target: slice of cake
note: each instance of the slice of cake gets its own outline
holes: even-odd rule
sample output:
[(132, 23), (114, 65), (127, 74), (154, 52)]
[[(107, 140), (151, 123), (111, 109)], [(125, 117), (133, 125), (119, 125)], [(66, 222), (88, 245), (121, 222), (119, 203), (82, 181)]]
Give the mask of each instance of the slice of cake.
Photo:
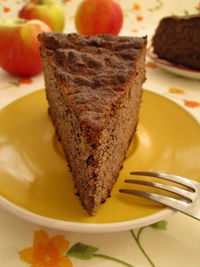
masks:
[(109, 195), (122, 167), (131, 140), (135, 131), (138, 120), (138, 114), (142, 91), (142, 85), (145, 79), (145, 70), (144, 66), (146, 46), (146, 38), (120, 37), (108, 35), (90, 36), (80, 36), (76, 34), (44, 33), (39, 35), (39, 39), (41, 44), (41, 53), (43, 61), (46, 90), (50, 114), (60, 140), (70, 168), (72, 172), (76, 190), (80, 197), (81, 203), (90, 215), (94, 215), (100, 203), (104, 202)]
[(173, 63), (187, 67), (193, 69), (200, 70), (200, 14), (196, 15), (184, 16), (179, 17), (177, 16), (164, 17), (160, 22), (155, 32), (153, 39), (153, 43), (154, 51), (158, 56), (159, 58), (167, 60)]

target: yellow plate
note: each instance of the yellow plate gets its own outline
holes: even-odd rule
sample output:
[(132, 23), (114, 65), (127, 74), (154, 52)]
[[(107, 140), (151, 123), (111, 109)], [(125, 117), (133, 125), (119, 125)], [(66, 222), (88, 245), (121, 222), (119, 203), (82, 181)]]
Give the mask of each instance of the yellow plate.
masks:
[(44, 90), (41, 90), (15, 101), (0, 112), (0, 191), (1, 195), (0, 203), (14, 213), (28, 220), (47, 226), (71, 231), (100, 232), (114, 231), (143, 226), (157, 221), (170, 214), (170, 211), (155, 203), (136, 197), (129, 196), (118, 193), (119, 189), (132, 186), (124, 183), (124, 179), (130, 177), (129, 172), (135, 170), (158, 170), (181, 175), (195, 179), (199, 179), (200, 169), (200, 127), (193, 117), (176, 104), (161, 96), (144, 90), (138, 129), (129, 149), (127, 158), (110, 198), (105, 203), (101, 205), (96, 216), (90, 217), (82, 207), (78, 198), (74, 193), (73, 181), (65, 160), (62, 156), (58, 143), (55, 138), (54, 129), (48, 114)]

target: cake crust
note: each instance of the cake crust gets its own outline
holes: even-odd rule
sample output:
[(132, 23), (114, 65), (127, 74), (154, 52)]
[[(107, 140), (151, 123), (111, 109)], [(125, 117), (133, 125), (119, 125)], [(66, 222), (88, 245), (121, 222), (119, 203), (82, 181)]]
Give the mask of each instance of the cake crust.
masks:
[[(70, 98), (69, 104), (71, 108), (77, 115), (81, 121), (87, 135), (88, 139), (92, 141), (94, 136), (95, 142), (102, 131), (105, 123), (105, 118), (111, 114), (120, 104), (120, 100), (126, 92), (127, 88), (124, 84), (129, 82), (132, 74), (135, 70), (135, 62), (140, 55), (141, 48), (146, 47), (146, 37), (141, 38), (135, 37), (116, 37), (105, 34), (93, 37), (85, 36), (84, 37), (76, 34), (68, 34), (66, 39), (66, 34), (56, 33), (46, 33), (38, 35), (41, 43), (41, 48), (49, 57), (51, 63), (55, 70), (58, 81), (65, 84), (65, 92)], [(128, 62), (124, 68), (124, 62)], [(54, 51), (53, 55), (50, 51)]]

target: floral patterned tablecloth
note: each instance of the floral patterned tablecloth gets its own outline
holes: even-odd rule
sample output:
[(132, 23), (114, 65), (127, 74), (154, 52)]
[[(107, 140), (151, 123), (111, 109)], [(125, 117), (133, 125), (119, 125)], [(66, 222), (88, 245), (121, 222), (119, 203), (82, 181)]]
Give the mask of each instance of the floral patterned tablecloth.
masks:
[[(200, 225), (198, 221), (181, 214), (177, 213), (169, 218), (153, 225), (138, 229), (116, 233), (96, 234), (90, 234), (63, 232), (45, 228), (22, 220), (0, 207), (0, 267), (21, 267), (25, 266), (40, 267), (97, 266), (123, 266), (146, 267), (150, 266), (163, 267), (200, 267)], [(137, 0), (120, 1), (124, 14), (124, 24), (120, 35), (148, 35), (149, 41), (159, 20), (164, 15), (178, 14), (179, 15), (196, 13), (200, 12), (200, 1), (192, 1), (170, 0), (166, 1), (158, 0), (141, 1)], [(146, 64), (147, 74), (147, 80), (144, 85), (144, 88), (158, 93), (170, 99), (180, 105), (190, 113), (200, 122), (200, 81), (177, 76), (161, 69), (147, 58)], [(35, 77), (25, 78), (14, 77), (0, 70), (0, 108), (2, 108), (15, 99), (39, 89), (44, 86), (43, 78), (42, 74)], [(74, 0), (62, 0), (61, 3), (65, 10), (67, 18), (65, 32), (75, 32), (74, 21), (74, 13), (80, 1)], [(24, 1), (20, 0), (11, 1), (7, 0), (0, 0), (0, 17), (7, 17), (15, 15)]]

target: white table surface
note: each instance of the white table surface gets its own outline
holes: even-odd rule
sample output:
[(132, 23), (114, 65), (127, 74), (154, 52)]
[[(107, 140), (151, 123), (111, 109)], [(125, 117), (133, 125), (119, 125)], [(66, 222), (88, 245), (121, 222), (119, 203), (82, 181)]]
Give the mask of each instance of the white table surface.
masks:
[[(178, 213), (167, 219), (161, 226), (153, 227), (149, 226), (143, 229), (139, 242), (132, 236), (137, 234), (140, 229), (115, 233), (97, 234), (85, 234), (65, 232), (50, 229), (24, 221), (0, 207), (0, 267), (21, 267), (30, 266), (34, 267), (97, 266), (123, 266), (146, 267), (150, 266), (161, 267), (200, 267), (200, 223), (194, 219)], [(124, 12), (124, 24), (120, 35), (136, 35), (140, 36), (148, 34), (149, 40), (160, 18), (165, 15), (176, 14), (183, 15), (186, 10), (190, 13), (198, 13), (199, 1), (183, 1), (177, 0), (163, 1), (159, 0), (141, 1), (121, 0), (120, 2)], [(149, 64), (149, 60), (147, 57), (147, 80), (144, 85), (144, 88), (160, 94), (170, 99), (175, 102), (192, 115), (200, 122), (200, 80), (192, 80), (169, 73), (153, 65)], [(100, 249), (95, 253), (106, 255), (106, 257), (100, 256), (93, 257), (89, 260), (76, 258), (69, 256), (65, 258), (70, 259), (53, 265), (35, 264), (27, 263), (20, 258), (20, 252), (28, 248), (33, 247), (34, 237), (36, 242), (37, 236), (48, 243), (50, 239), (59, 235), (60, 246), (68, 240), (69, 244), (67, 248), (61, 252), (60, 256), (64, 257), (64, 254), (75, 244), (80, 242)], [(44, 87), (43, 75), (41, 74), (24, 81), (17, 77), (11, 76), (0, 69), (0, 109), (9, 103), (22, 96)], [(67, 1), (63, 6), (66, 12), (67, 19), (65, 32), (74, 32), (74, 13), (79, 2), (76, 0)], [(17, 11), (23, 3), (23, 1), (2, 1), (0, 7), (0, 17), (9, 17), (16, 15)], [(182, 93), (179, 92), (175, 93), (170, 88), (180, 89)], [(4, 7), (10, 7), (9, 12), (4, 12)], [(195, 107), (191, 107), (190, 101), (195, 102)], [(128, 266), (119, 261), (120, 260), (130, 264)], [(109, 257), (119, 259), (118, 262), (111, 259)]]

